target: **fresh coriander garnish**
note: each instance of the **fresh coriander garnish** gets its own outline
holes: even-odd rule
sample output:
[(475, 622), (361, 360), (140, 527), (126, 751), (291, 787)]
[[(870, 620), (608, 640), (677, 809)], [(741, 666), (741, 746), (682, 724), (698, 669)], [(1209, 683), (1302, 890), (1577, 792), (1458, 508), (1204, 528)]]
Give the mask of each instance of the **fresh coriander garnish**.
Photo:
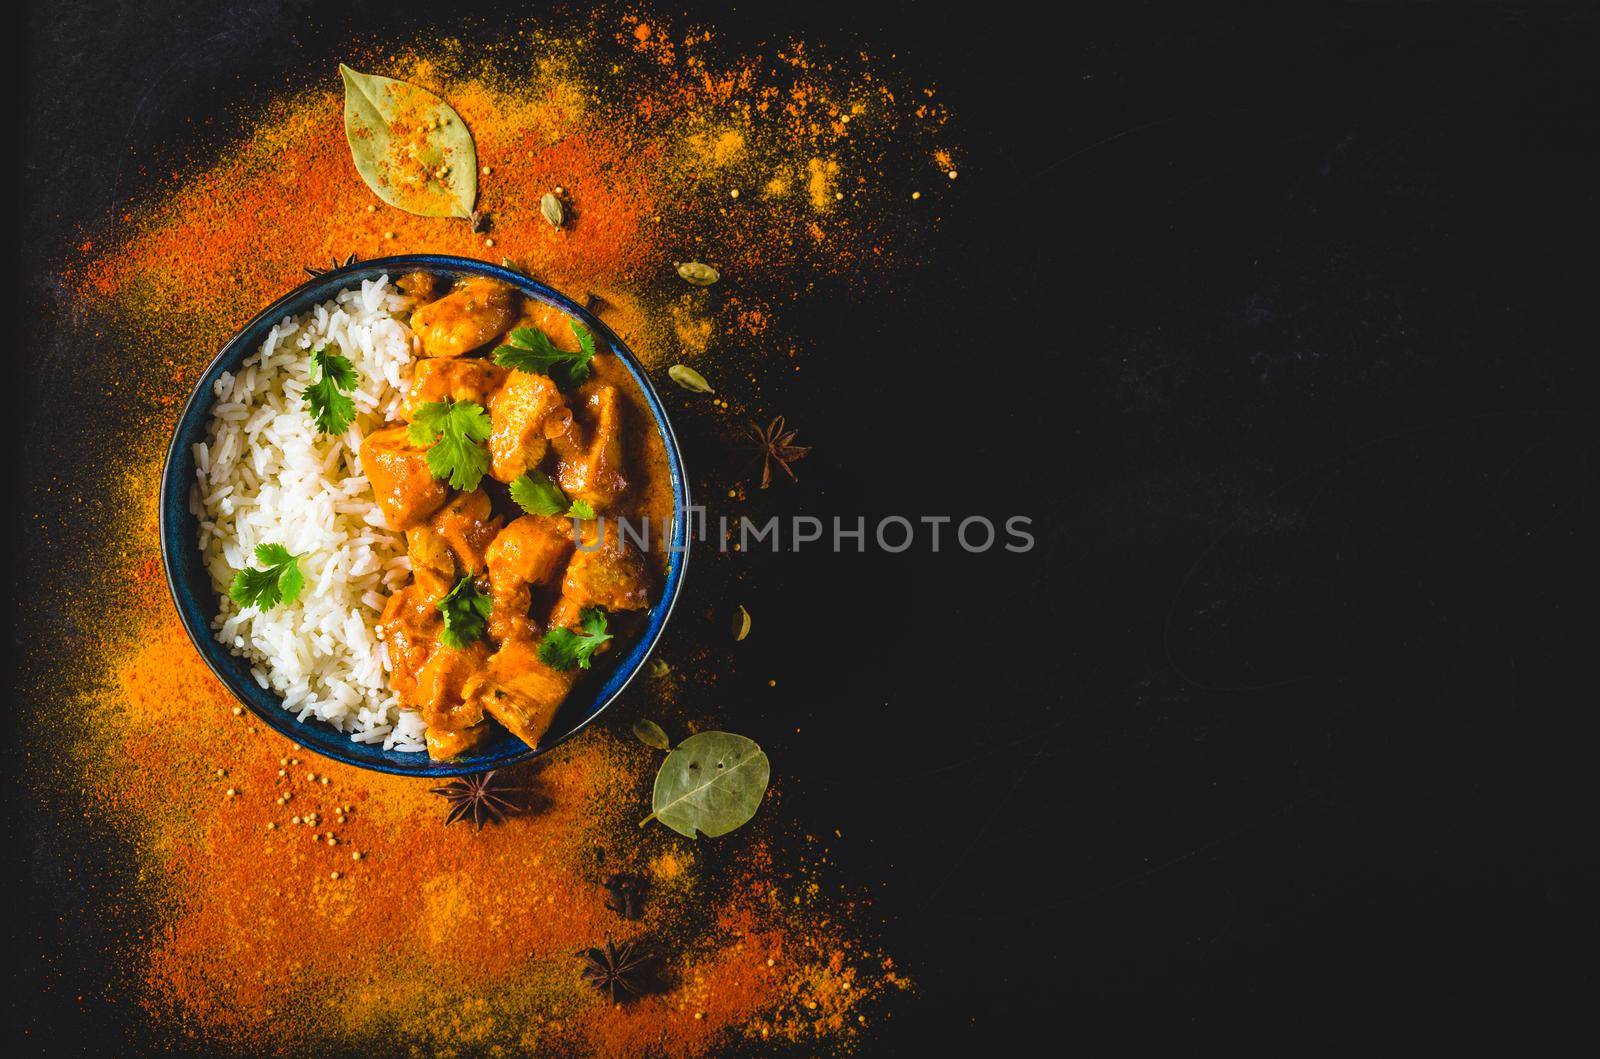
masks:
[(492, 430), (491, 420), (481, 405), (471, 401), (456, 401), (448, 399), (442, 402), (428, 402), (419, 407), (407, 434), (413, 443), (430, 445), (425, 458), (435, 478), (448, 478), (451, 487), (467, 491), (475, 490), (490, 465), (490, 457), (482, 443), (488, 439)]
[(230, 598), (241, 608), (253, 607), (260, 611), (268, 610), (280, 603), (294, 604), (303, 588), (303, 578), (297, 563), (299, 556), (291, 553), (280, 544), (261, 544), (255, 548), (255, 557), (264, 569), (246, 568), (237, 572), (229, 591)]
[(356, 387), (359, 377), (350, 360), (340, 354), (328, 352), (330, 346), (325, 344), (313, 352), (311, 360), (311, 374), (314, 381), (305, 390), (303, 400), (311, 411), (314, 423), (320, 433), (331, 435), (343, 434), (354, 417), (354, 403), (343, 391), (351, 391)]
[(510, 484), (509, 491), (513, 500), (529, 514), (551, 516), (564, 513), (573, 518), (591, 520), (595, 517), (593, 509), (586, 501), (580, 500), (570, 502), (562, 490), (541, 470), (533, 469), (520, 476)]
[(513, 500), (529, 514), (548, 516), (558, 514), (568, 506), (567, 498), (560, 488), (542, 471), (535, 469), (521, 475), (510, 483), (509, 492)]
[(575, 666), (585, 669), (590, 668), (592, 655), (601, 645), (612, 638), (607, 631), (607, 620), (604, 610), (598, 607), (589, 607), (580, 612), (581, 632), (562, 627), (555, 627), (548, 630), (539, 646), (538, 655), (541, 661), (558, 670), (570, 670)]
[(580, 348), (577, 352), (568, 352), (557, 349), (548, 337), (539, 328), (527, 327), (518, 328), (510, 332), (508, 344), (497, 347), (493, 354), (495, 362), (502, 366), (530, 373), (547, 375), (562, 389), (571, 389), (582, 383), (590, 375), (590, 362), (596, 351), (593, 335), (573, 319), (568, 322)]
[(484, 636), (486, 624), (491, 612), (491, 598), (481, 592), (470, 576), (463, 576), (454, 587), (437, 605), (444, 618), (444, 628), (441, 634), (441, 641), (451, 648), (461, 649)]

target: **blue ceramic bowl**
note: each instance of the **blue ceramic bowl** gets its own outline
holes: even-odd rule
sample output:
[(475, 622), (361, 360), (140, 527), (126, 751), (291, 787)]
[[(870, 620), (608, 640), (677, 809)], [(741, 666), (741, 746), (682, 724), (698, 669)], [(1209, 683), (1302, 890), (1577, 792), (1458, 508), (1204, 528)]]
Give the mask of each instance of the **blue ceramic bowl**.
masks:
[[(169, 585), (187, 632), (213, 672), (240, 701), (267, 724), (295, 742), (343, 763), (390, 773), (433, 777), (468, 774), (505, 766), (542, 754), (581, 731), (618, 697), (645, 662), (662, 633), (680, 589), (688, 559), (686, 526), (689, 497), (679, 447), (656, 391), (636, 358), (604, 324), (570, 298), (510, 270), (467, 258), (413, 254), (357, 263), (319, 275), (260, 312), (226, 343), (202, 375), (181, 414), (163, 467), (159, 516), (162, 552)], [(248, 661), (233, 655), (215, 640), (211, 626), (219, 602), (198, 548), (198, 525), (188, 506), (189, 489), (195, 478), (193, 446), (204, 437), (214, 399), (213, 384), (223, 371), (237, 371), (243, 360), (260, 346), (273, 325), (287, 316), (303, 313), (342, 290), (385, 274), (395, 277), (417, 269), (454, 276), (473, 274), (499, 279), (533, 299), (557, 307), (589, 327), (602, 351), (608, 350), (626, 366), (642, 392), (665, 444), (674, 496), (670, 562), (659, 599), (649, 611), (644, 629), (577, 683), (536, 750), (505, 731), (472, 754), (436, 764), (424, 753), (385, 752), (379, 745), (358, 743), (319, 720), (297, 721), (275, 693), (261, 688), (250, 675)]]

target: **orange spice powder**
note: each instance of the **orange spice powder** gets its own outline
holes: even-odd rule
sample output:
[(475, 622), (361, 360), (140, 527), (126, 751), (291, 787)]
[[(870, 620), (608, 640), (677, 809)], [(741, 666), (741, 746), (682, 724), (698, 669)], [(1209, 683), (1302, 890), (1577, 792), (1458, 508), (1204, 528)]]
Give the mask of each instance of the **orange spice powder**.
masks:
[[(79, 676), (71, 761), (93, 810), (124, 835), (142, 869), (125, 910), (150, 925), (135, 949), (118, 955), (152, 1024), (220, 1046), (293, 1053), (323, 1042), (408, 1041), (419, 1055), (489, 1048), (611, 1055), (704, 1055), (740, 1038), (844, 1050), (909, 983), (864, 937), (862, 906), (818, 882), (822, 861), (780, 840), (777, 791), (755, 822), (729, 838), (692, 843), (660, 827), (637, 828), (658, 758), (601, 725), (525, 770), (534, 810), (497, 828), (440, 827), (444, 808), (425, 783), (344, 767), (299, 749), (238, 708), (185, 639), (167, 596), (156, 549), (154, 503), (162, 445), (198, 370), (239, 323), (329, 259), (434, 251), (502, 261), (592, 303), (653, 370), (683, 359), (740, 383), (673, 414), (751, 419), (763, 386), (792, 376), (796, 342), (777, 309), (798, 280), (849, 285), (885, 261), (913, 255), (937, 208), (925, 197), (916, 211), (896, 172), (923, 168), (946, 118), (924, 96), (910, 109), (864, 59), (831, 66), (797, 44), (769, 60), (721, 56), (712, 36), (629, 14), (585, 35), (508, 27), (505, 44), (470, 55), (456, 43), (348, 58), (351, 65), (420, 83), (449, 100), (474, 133), (488, 230), (397, 212), (370, 194), (351, 165), (337, 93), (308, 91), (262, 105), (240, 141), (196, 160), (123, 215), (90, 225), (62, 276), (113, 355), (126, 358), (127, 435), (106, 442), (105, 485), (126, 512), (93, 562), (123, 606), (109, 616), (86, 595), (70, 599), (89, 634), (57, 663)], [(576, 951), (609, 938), (638, 940), (662, 956), (657, 991), (619, 1008), (579, 979)], [(644, 874), (650, 889), (638, 922), (607, 910), (599, 877), (620, 868)], [(724, 660), (703, 645), (682, 652), (713, 663), (662, 681), (657, 706), (666, 721), (684, 680), (711, 681)], [(725, 282), (709, 291), (684, 288), (672, 263), (693, 258), (716, 264)], [(558, 188), (571, 219), (558, 231), (539, 217), (539, 197)]]

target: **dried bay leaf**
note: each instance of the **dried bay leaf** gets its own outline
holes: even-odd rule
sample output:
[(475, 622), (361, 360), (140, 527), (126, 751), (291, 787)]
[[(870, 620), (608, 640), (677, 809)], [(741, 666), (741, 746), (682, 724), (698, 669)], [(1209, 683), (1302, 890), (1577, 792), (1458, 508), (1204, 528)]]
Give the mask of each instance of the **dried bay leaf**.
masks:
[(720, 274), (715, 268), (700, 262), (684, 262), (676, 265), (679, 276), (687, 282), (697, 286), (711, 286), (720, 280)]
[(672, 749), (670, 739), (659, 725), (647, 719), (637, 719), (632, 724), (632, 731), (636, 738), (646, 745), (669, 751)]
[(770, 779), (770, 762), (757, 743), (745, 737), (723, 732), (701, 732), (687, 738), (666, 757), (656, 779), (652, 798), (653, 812), (640, 825), (655, 819), (686, 837), (695, 838), (698, 832), (714, 838), (724, 835), (747, 823), (759, 808)]
[(681, 388), (697, 393), (710, 394), (715, 392), (705, 378), (699, 373), (693, 369), (681, 364), (675, 364), (668, 369), (668, 377)]
[(353, 160), (364, 182), (383, 201), (405, 211), (422, 216), (472, 218), (477, 189), (477, 167), (474, 140), (462, 119), (442, 98), (416, 85), (377, 75), (365, 74), (340, 64), (345, 88), (345, 129)]

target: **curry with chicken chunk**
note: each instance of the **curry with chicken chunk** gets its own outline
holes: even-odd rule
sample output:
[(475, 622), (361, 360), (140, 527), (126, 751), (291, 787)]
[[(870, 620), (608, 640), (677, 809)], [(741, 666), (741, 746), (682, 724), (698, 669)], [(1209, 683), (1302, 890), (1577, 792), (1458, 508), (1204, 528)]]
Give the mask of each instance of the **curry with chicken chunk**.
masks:
[(670, 521), (673, 499), (664, 442), (628, 369), (569, 316), (494, 279), (414, 273), (397, 284), (413, 302), (410, 319), (416, 359), (398, 422), (368, 434), (360, 448), (361, 465), (389, 528), (404, 534), (411, 579), (388, 599), (378, 625), (399, 704), (425, 721), (428, 754), (437, 761), (470, 752), (501, 727), (535, 747), (584, 671), (637, 624), (666, 568), (664, 543), (639, 545), (597, 519)]

